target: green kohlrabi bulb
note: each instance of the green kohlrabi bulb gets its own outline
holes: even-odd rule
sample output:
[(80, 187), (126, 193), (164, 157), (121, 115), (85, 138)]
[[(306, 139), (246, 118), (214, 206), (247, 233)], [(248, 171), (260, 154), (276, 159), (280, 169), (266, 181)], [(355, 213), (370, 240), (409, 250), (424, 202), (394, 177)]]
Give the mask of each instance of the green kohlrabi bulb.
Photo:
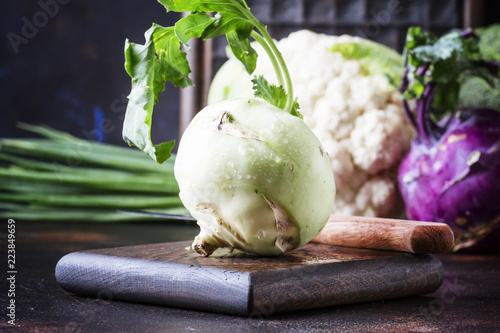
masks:
[(301, 119), (260, 99), (236, 99), (210, 105), (198, 113), (187, 128), (181, 139), (175, 163), (175, 176), (179, 184), (181, 200), (202, 229), (192, 245), (197, 253), (207, 256), (220, 247), (227, 247), (261, 255), (276, 255), (296, 248), (310, 241), (321, 231), (331, 213), (335, 194), (335, 183), (330, 159), (317, 138)]

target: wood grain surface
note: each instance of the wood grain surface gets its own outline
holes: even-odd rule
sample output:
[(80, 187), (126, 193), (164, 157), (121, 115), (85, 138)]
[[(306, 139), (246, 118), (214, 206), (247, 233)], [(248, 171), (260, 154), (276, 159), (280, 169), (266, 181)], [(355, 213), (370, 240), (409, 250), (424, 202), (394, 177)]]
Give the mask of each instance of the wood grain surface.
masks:
[(111, 295), (113, 299), (240, 315), (259, 316), (282, 312), (397, 298), (431, 293), (439, 287), (443, 279), (443, 268), (441, 262), (431, 255), (418, 255), (400, 252), (379, 251), (310, 243), (299, 249), (274, 257), (260, 257), (237, 252), (218, 250), (211, 257), (200, 257), (191, 250), (186, 250), (189, 242), (165, 243), (76, 252), (64, 256), (57, 264), (55, 275), (60, 286), (71, 293), (94, 296), (104, 293)]
[(400, 251), (421, 254), (433, 254), (446, 253), (450, 251), (454, 242), (454, 235), (452, 230), (447, 224), (431, 222), (407, 221), (393, 219), (366, 217), (352, 217), (334, 216), (332, 215), (324, 228), (321, 232), (312, 242), (352, 247), (385, 250)]

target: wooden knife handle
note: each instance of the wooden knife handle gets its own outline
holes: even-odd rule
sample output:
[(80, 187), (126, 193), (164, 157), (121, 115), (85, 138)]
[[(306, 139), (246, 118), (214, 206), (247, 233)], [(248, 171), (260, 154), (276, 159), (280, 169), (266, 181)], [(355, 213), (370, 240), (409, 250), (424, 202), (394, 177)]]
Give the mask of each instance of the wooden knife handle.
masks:
[(449, 252), (453, 245), (454, 241), (454, 233), (448, 225), (443, 223), (410, 221), (393, 219), (366, 217), (344, 217), (331, 215), (325, 227), (312, 242), (359, 248), (376, 249), (398, 251), (414, 253), (418, 254), (445, 253)]

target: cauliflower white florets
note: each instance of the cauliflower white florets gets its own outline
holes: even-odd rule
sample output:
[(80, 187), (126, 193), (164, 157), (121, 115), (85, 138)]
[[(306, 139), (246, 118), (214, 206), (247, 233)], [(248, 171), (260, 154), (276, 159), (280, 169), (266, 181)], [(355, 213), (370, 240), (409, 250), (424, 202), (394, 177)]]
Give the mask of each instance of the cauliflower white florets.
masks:
[[(331, 36), (302, 30), (291, 34), (277, 43), (287, 65), (304, 120), (320, 140), (331, 158), (337, 189), (337, 193), (333, 212), (338, 215), (395, 216), (398, 205), (398, 196), (395, 178), (395, 171), (400, 161), (409, 149), (414, 133), (412, 127), (406, 120), (401, 105), (399, 93), (390, 87), (385, 76), (381, 74), (367, 74), (360, 60), (347, 60), (339, 53), (330, 51), (331, 47), (338, 43), (362, 42), (362, 38), (345, 35), (341, 36)], [(215, 77), (209, 93), (209, 104), (225, 99), (253, 95), (250, 78), (240, 63), (233, 57), (224, 64)], [(254, 75), (264, 75), (271, 83), (278, 84), (273, 68), (267, 56), (260, 56), (258, 60), (257, 68)], [(262, 55), (264, 51), (256, 44), (255, 49)], [(235, 78), (229, 82), (226, 77)]]

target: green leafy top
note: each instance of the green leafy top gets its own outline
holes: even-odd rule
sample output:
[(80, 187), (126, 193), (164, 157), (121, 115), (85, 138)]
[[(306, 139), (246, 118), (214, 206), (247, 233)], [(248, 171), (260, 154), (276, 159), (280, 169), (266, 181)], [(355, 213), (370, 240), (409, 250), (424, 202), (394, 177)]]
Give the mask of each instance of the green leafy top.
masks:
[[(432, 104), (432, 109), (435, 116), (439, 117), (458, 108), (488, 107), (500, 110), (500, 104), (479, 102), (477, 96), (490, 94), (499, 95), (500, 80), (498, 66), (488, 66), (488, 60), (497, 61), (500, 56), (500, 46), (496, 51), (487, 43), (481, 42), (483, 35), (500, 34), (500, 24), (475, 32), (468, 30), (464, 31), (454, 30), (439, 38), (428, 32), (423, 32), (421, 28), (415, 27), (409, 29), (407, 37), (406, 46), (408, 73), (407, 79), (409, 83), (405, 92), (405, 99), (418, 99), (422, 97), (426, 87), (433, 84), (435, 88)], [(497, 48), (499, 43), (496, 36), (496, 42)], [(477, 95), (475, 99), (472, 95)]]
[[(500, 110), (500, 76), (490, 70), (494, 69), (490, 67), (488, 71), (484, 67), (480, 72), (474, 71), (465, 74), (462, 79), (457, 108), (469, 108), (482, 107)], [(485, 28), (480, 28), (475, 31), (479, 39), (479, 55), (482, 60), (491, 63), (500, 63), (500, 24), (496, 24)]]
[[(278, 86), (271, 84), (261, 75), (255, 76), (252, 80), (253, 85), (253, 89), (256, 97), (262, 98), (269, 103), (282, 109), (286, 109), (287, 95), (282, 85)], [(299, 106), (296, 98), (290, 110), (289, 109), (289, 113), (302, 119), (304, 117), (298, 112)]]
[[(181, 49), (181, 44), (190, 51), (189, 40), (193, 38), (208, 39), (225, 34), (230, 47), (236, 58), (242, 62), (249, 74), (253, 73), (256, 67), (257, 53), (250, 45), (249, 36), (261, 44), (272, 62), (277, 75), (280, 87), (270, 85), (263, 77), (255, 78), (254, 87), (257, 97), (261, 97), (270, 103), (287, 111), (293, 115), (301, 117), (296, 100), (293, 96), (293, 91), (290, 76), (280, 53), (265, 27), (253, 15), (244, 0), (157, 0), (166, 8), (167, 12), (189, 12), (189, 14), (178, 21), (174, 27), (165, 27), (155, 24), (145, 33), (145, 41), (143, 45), (133, 43), (127, 40), (125, 44), (125, 68), (133, 80), (123, 128), (123, 137), (126, 142), (143, 150), (160, 164), (169, 158), (175, 141), (153, 145), (151, 138), (151, 124), (154, 105), (157, 103), (160, 93), (164, 91), (166, 81), (172, 82), (175, 86), (184, 88), (194, 84), (189, 77), (191, 71), (185, 53)], [(206, 13), (216, 13), (213, 16)]]
[[(448, 114), (463, 108), (488, 108), (500, 110), (500, 47), (498, 37), (500, 30), (500, 24), (476, 31), (466, 30), (454, 30), (439, 38), (428, 32), (423, 32), (421, 28), (415, 27), (409, 29), (406, 42), (406, 71), (401, 83), (400, 91), (405, 94), (403, 104), (409, 119), (417, 129), (420, 139), (425, 143), (430, 144), (437, 139), (442, 130), (436, 122)], [(416, 112), (411, 111), (407, 100), (415, 100), (415, 106)]]

